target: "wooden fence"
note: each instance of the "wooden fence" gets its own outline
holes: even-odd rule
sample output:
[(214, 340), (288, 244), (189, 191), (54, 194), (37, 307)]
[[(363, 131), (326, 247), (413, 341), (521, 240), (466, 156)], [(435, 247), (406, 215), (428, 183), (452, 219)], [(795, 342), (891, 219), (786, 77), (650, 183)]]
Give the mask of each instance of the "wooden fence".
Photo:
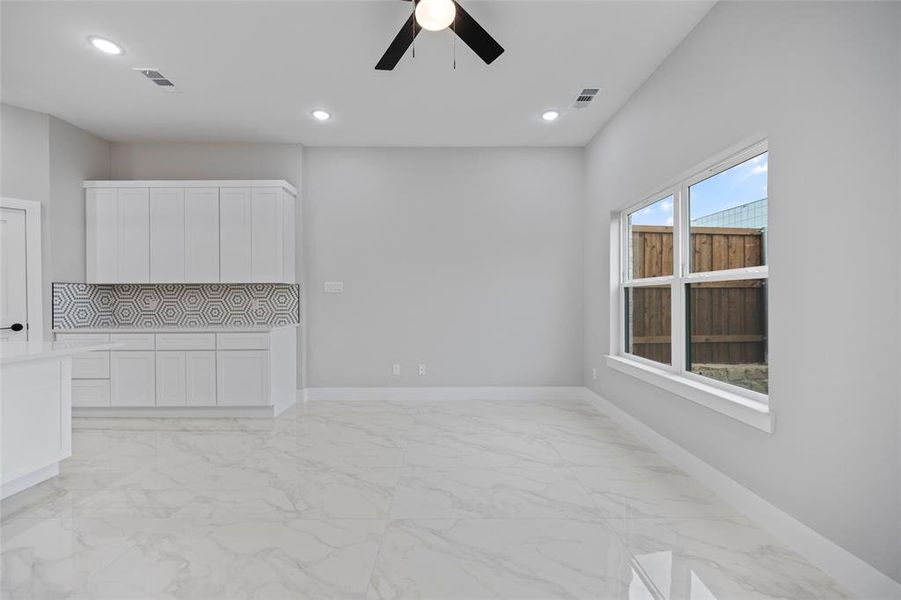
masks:
[[(691, 333), (691, 364), (742, 364), (766, 362), (766, 288), (763, 280), (693, 283), (687, 291), (689, 329)], [(631, 318), (629, 323), (630, 353), (659, 362), (670, 363), (671, 301), (669, 285), (630, 289)], [(693, 272), (760, 266), (763, 256), (763, 233), (761, 229), (743, 228), (695, 227), (691, 230)], [(673, 247), (672, 228), (661, 226), (632, 226), (633, 278), (669, 275), (673, 273)]]

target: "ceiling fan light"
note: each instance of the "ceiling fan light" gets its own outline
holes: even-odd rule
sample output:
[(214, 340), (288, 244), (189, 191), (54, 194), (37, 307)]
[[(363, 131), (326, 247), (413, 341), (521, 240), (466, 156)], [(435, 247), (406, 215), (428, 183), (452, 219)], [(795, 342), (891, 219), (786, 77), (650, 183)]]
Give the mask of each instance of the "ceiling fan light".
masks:
[(416, 20), (422, 28), (431, 31), (440, 31), (450, 26), (453, 22), (456, 15), (456, 8), (452, 0), (420, 0), (416, 6), (415, 12)]

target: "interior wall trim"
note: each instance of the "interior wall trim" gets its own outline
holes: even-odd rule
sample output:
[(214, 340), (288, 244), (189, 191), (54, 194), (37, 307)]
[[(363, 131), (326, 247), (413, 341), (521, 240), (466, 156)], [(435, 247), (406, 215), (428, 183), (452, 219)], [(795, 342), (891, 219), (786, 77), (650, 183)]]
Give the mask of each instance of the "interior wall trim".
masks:
[(901, 584), (863, 560), (777, 507), (730, 477), (662, 435), (588, 388), (583, 388), (586, 400), (682, 470), (709, 488), (749, 518), (763, 527), (793, 550), (832, 577), (858, 597), (872, 600), (881, 599), (901, 598)]
[(304, 389), (304, 400), (309, 402), (330, 401), (370, 401), (374, 400), (389, 401), (444, 401), (477, 399), (482, 400), (582, 400), (584, 387), (578, 386), (544, 386), (522, 387), (489, 386), (487, 387), (309, 387)]

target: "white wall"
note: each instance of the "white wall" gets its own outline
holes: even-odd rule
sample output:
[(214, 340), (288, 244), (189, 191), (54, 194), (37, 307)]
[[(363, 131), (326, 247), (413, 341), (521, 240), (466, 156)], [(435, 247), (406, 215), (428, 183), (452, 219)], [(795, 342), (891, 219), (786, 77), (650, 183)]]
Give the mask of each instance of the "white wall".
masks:
[[(742, 484), (894, 578), (901, 581), (901, 465), (899, 461), (899, 295), (899, 120), (901, 113), (899, 26), (901, 7), (898, 3), (759, 3), (727, 2), (718, 4), (586, 149), (585, 290), (585, 373), (597, 366), (600, 380), (584, 379), (593, 390)], [(776, 430), (771, 436), (604, 367), (609, 338), (609, 212), (636, 202), (670, 178), (757, 132), (769, 134), (771, 400), (776, 410)]]
[(51, 257), (52, 281), (79, 282), (85, 281), (85, 197), (82, 185), (83, 180), (110, 178), (110, 143), (52, 116), (49, 120), (50, 150), (49, 158), (50, 168), (50, 194), (52, 201), (50, 231)]
[[(133, 180), (138, 179), (284, 179), (299, 189), (302, 181), (304, 147), (298, 144), (244, 143), (149, 143), (113, 143), (111, 154), (111, 179)], [(298, 330), (298, 389), (303, 388), (306, 380), (307, 330), (306, 292), (302, 235), (297, 235), (297, 278), (301, 288), (301, 325)], [(304, 213), (304, 201), (299, 197), (296, 208), (296, 233), (303, 232)]]
[(303, 146), (296, 144), (243, 143), (114, 143), (112, 147), (112, 179), (285, 179), (296, 187), (300, 187), (300, 181)]
[[(306, 251), (308, 261), (309, 386), (503, 386), (581, 385), (582, 350), (581, 149), (361, 149), (307, 148), (305, 155)], [(344, 294), (323, 294), (325, 280), (343, 280)], [(416, 376), (416, 363), (427, 363), (427, 376)], [(402, 363), (402, 376), (392, 377), (392, 363)]]
[(0, 172), (0, 192), (5, 196), (41, 201), (42, 208), (42, 285), (45, 331), (45, 337), (49, 337), (51, 322), (51, 281), (84, 281), (85, 234), (84, 229), (84, 199), (81, 183), (84, 179), (109, 177), (110, 151), (107, 142), (54, 117), (2, 103), (0, 110), (0, 149), (2, 164)]

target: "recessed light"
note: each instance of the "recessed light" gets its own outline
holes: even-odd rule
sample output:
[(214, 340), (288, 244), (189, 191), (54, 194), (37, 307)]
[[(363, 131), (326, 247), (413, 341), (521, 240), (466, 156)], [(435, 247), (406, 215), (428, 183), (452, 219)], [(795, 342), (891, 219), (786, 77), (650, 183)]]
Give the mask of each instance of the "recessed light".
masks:
[(329, 120), (331, 118), (331, 114), (327, 111), (320, 109), (316, 109), (311, 112), (312, 115), (316, 120), (323, 121)]
[(559, 118), (560, 114), (557, 110), (549, 110), (544, 112), (541, 116), (544, 121), (553, 121)]
[(100, 51), (110, 55), (120, 55), (124, 53), (124, 50), (117, 44), (104, 38), (93, 36), (88, 39), (93, 47)]

